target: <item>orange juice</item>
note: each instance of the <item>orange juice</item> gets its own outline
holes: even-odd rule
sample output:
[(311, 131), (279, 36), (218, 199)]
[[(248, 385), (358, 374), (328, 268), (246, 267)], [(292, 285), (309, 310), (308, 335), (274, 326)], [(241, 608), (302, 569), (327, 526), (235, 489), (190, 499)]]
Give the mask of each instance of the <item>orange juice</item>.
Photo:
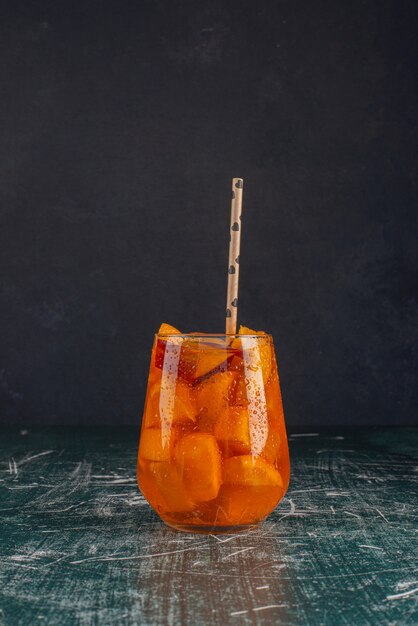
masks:
[(243, 529), (257, 524), (269, 514), (283, 497), (288, 487), (290, 469), (287, 441), (277, 367), (271, 336), (242, 327), (238, 335), (182, 334), (174, 328), (164, 324), (155, 338), (153, 349), (139, 448), (137, 474), (139, 487), (151, 506), (166, 523), (178, 529), (201, 532), (225, 532)]

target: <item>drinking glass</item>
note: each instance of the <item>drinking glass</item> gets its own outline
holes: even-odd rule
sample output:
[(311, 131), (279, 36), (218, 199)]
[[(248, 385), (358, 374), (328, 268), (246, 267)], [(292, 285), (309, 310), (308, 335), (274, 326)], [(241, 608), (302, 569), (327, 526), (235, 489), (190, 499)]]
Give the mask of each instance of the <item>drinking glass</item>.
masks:
[(256, 526), (274, 509), (287, 491), (290, 471), (288, 448), (278, 374), (272, 338), (269, 334), (259, 333), (252, 335), (167, 334), (156, 334), (153, 346), (146, 399), (139, 445), (137, 476), (139, 486), (147, 501), (165, 523), (179, 530), (216, 533), (240, 531)]

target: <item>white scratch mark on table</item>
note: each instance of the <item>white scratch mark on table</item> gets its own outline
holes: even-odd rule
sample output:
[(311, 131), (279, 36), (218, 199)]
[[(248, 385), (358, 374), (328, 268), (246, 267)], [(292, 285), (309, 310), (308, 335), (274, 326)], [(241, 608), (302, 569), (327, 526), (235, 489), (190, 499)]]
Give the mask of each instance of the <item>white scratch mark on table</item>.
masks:
[(114, 485), (119, 484), (123, 485), (135, 483), (135, 478), (131, 477), (133, 478), (122, 478), (111, 481), (106, 482), (92, 483), (94, 485), (98, 485), (102, 486), (107, 485)]
[(87, 562), (118, 561), (140, 560), (143, 559), (154, 558), (162, 556), (166, 556), (174, 554), (181, 553), (201, 547), (203, 545), (203, 541), (202, 543), (198, 544), (179, 550), (157, 553), (146, 555), (140, 555), (125, 557), (121, 557), (109, 555), (100, 557), (93, 557), (70, 562), (71, 565), (78, 565)]
[(298, 515), (304, 515), (302, 514), (295, 514), (296, 508), (296, 506), (292, 499), (290, 498), (284, 498), (284, 500), (287, 499), (290, 504), (290, 508), (289, 512), (283, 515), (279, 518), (279, 522), (280, 521), (286, 518), (286, 517)]
[(87, 500), (74, 505), (70, 505), (70, 506), (63, 509), (53, 509), (49, 510), (49, 513), (55, 513), (66, 512), (73, 509), (78, 508), (83, 505), (92, 500)]
[(253, 547), (247, 547), (229, 554), (222, 558), (223, 561), (231, 557), (236, 555), (241, 554), (247, 551), (252, 550), (255, 548)]
[(310, 489), (297, 489), (299, 490), (291, 489), (290, 492), (291, 494), (298, 493), (309, 493), (319, 491), (325, 491), (329, 488), (325, 487), (314, 487)]
[(219, 543), (224, 543), (241, 538), (249, 535), (253, 533), (244, 533), (246, 534), (238, 533), (240, 534), (233, 535), (224, 539), (212, 534), (208, 536), (216, 539)]
[[(109, 498), (121, 498), (132, 497), (132, 493), (120, 493), (118, 494), (106, 494), (106, 497)], [(139, 496), (133, 496), (136, 497), (141, 497)]]
[(5, 488), (8, 490), (21, 490), (35, 488), (39, 486), (39, 485), (35, 484), (37, 485), (23, 485), (9, 486)]
[(385, 516), (379, 509), (375, 508), (374, 510), (376, 510), (379, 515), (389, 524), (391, 523), (389, 521)]
[(11, 461), (9, 459), (9, 471), (10, 475), (14, 475), (16, 476), (18, 475), (18, 471), (15, 459), (12, 456)]
[(40, 457), (42, 457), (50, 454), (54, 452), (54, 450), (48, 450), (36, 454), (31, 456), (27, 456), (20, 460), (17, 465), (19, 466), (19, 467), (28, 463)]
[(253, 608), (252, 610), (255, 612), (272, 609), (273, 608), (282, 608), (288, 606), (285, 604), (272, 604), (270, 605), (263, 606), (261, 607)]
[(13, 563), (14, 566), (26, 569), (37, 570), (40, 568), (32, 566), (21, 564), (23, 563), (19, 563), (15, 562), (17, 563)]
[(230, 615), (231, 616), (236, 616), (243, 615), (249, 612), (247, 611), (249, 610), (242, 610), (240, 611), (231, 612)]
[(417, 593), (418, 591), (418, 586), (417, 588), (407, 591), (397, 594), (387, 596), (386, 599), (387, 601), (395, 600), (411, 596)]
[(104, 479), (113, 479), (124, 478), (124, 477), (120, 475), (110, 474), (94, 474), (96, 475), (92, 475), (91, 478)]
[(266, 569), (267, 569), (268, 565), (275, 569), (284, 569), (287, 567), (285, 563), (279, 564), (280, 565), (275, 564), (278, 562), (274, 561), (267, 561), (269, 562), (264, 562), (260, 563), (256, 566), (248, 570), (248, 574), (249, 574), (262, 567)]
[(415, 581), (411, 581), (401, 582), (396, 585), (397, 589), (404, 589), (409, 587), (410, 586), (418, 583), (418, 580), (413, 580)]

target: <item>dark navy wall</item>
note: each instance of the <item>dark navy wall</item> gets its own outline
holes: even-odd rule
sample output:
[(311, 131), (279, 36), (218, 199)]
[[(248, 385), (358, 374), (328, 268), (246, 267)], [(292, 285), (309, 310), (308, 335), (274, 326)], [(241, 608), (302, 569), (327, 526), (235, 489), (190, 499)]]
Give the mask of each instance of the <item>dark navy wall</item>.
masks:
[(287, 420), (290, 426), (411, 423), (416, 420), (418, 355), (417, 134), (417, 2), (409, 1), (212, 0), (208, 2), (152, 0), (45, 2), (2, 2), (0, 72), (1, 166), (0, 421), (28, 423), (138, 423), (143, 401), (153, 332), (164, 319), (184, 330), (223, 331), (224, 325), (230, 186), (233, 175), (245, 178), (239, 319), (247, 325), (272, 332), (276, 342)]

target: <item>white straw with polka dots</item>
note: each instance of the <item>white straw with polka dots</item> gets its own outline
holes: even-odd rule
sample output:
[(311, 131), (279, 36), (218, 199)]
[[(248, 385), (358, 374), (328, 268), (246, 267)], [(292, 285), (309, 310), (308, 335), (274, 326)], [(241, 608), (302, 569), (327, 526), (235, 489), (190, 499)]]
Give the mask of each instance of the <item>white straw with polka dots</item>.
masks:
[(232, 178), (232, 194), (231, 209), (230, 232), (229, 258), (228, 271), (227, 303), (226, 308), (226, 334), (236, 334), (237, 321), (238, 294), (240, 251), (241, 225), (242, 199), (243, 191), (243, 179), (239, 178)]

